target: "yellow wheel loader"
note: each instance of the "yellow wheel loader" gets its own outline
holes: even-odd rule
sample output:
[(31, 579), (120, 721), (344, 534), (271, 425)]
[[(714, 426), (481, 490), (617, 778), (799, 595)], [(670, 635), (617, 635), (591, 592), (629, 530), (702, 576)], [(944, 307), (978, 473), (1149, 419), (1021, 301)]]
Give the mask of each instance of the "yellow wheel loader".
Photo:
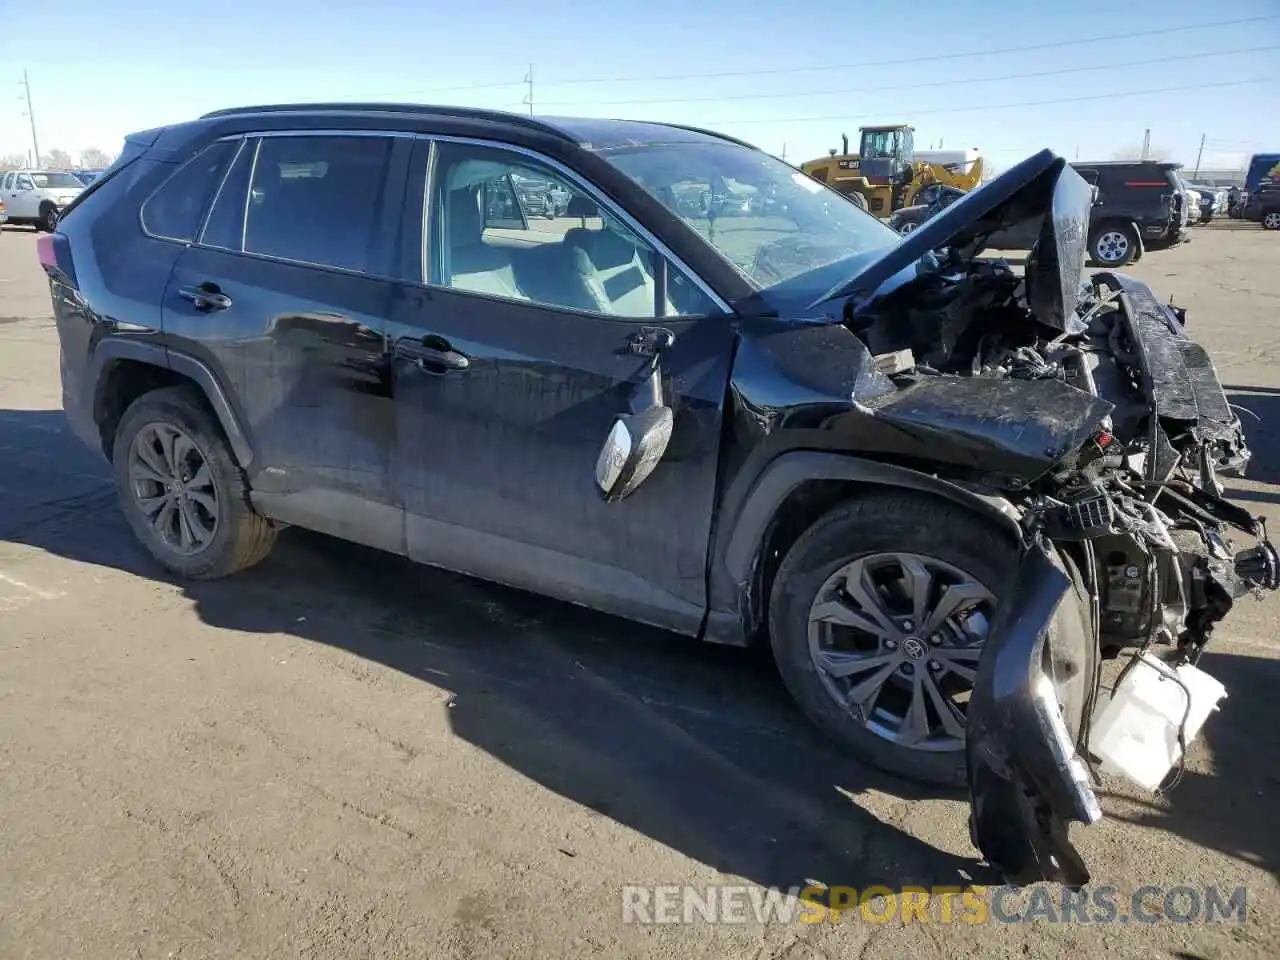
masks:
[(977, 158), (967, 172), (959, 165), (934, 163), (914, 158), (913, 127), (904, 124), (861, 127), (858, 153), (851, 155), (847, 136), (842, 136), (842, 150), (838, 155), (834, 148), (829, 156), (803, 163), (800, 168), (806, 174), (829, 185), (878, 217), (886, 218), (898, 209), (913, 205), (919, 192), (935, 182), (969, 192), (981, 183), (983, 170), (982, 158)]

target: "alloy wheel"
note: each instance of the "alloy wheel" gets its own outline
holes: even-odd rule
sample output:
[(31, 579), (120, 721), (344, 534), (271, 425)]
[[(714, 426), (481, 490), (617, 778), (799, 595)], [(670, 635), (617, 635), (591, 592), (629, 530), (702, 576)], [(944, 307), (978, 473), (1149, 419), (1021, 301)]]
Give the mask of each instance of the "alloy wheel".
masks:
[(897, 745), (918, 750), (943, 751), (963, 749), (967, 705), (996, 601), (989, 589), (970, 574), (937, 558), (911, 553), (878, 553), (854, 560), (830, 575), (818, 592), (809, 612), (809, 647), (811, 660), (830, 696), (867, 730)]
[(1280, 212), (1270, 212), (1265, 215), (1262, 222), (1267, 229), (1280, 229)]
[(907, 221), (900, 226), (899, 229), (900, 234), (905, 235), (915, 231), (919, 225), (916, 221)]
[(1129, 240), (1124, 234), (1118, 231), (1107, 231), (1099, 236), (1095, 248), (1099, 260), (1111, 264), (1123, 262), (1127, 259), (1129, 252)]
[(134, 503), (154, 533), (166, 547), (180, 554), (190, 556), (208, 547), (217, 532), (220, 516), (217, 492), (210, 467), (203, 453), (187, 433), (171, 423), (153, 422), (143, 426), (133, 440), (129, 450), (128, 473)]

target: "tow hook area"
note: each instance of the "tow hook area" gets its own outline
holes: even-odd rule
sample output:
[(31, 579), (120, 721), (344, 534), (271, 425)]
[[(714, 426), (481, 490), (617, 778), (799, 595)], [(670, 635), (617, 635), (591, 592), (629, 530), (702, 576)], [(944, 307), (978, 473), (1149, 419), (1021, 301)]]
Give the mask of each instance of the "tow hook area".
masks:
[[(1038, 543), (1027, 551), (1008, 601), (997, 612), (977, 674), (968, 715), (967, 752), (971, 804), (970, 833), (975, 846), (1008, 883), (1021, 885), (1047, 880), (1075, 888), (1088, 883), (1090, 873), (1068, 838), (1068, 822), (1096, 823), (1102, 816), (1086, 766), (1078, 756), (1051, 678), (1045, 673), (1045, 662), (1073, 661), (1083, 668), (1085, 644), (1094, 642), (1077, 604), (1062, 602), (1074, 588), (1071, 579), (1055, 556)], [(1053, 657), (1045, 658), (1045, 642), (1054, 643)]]

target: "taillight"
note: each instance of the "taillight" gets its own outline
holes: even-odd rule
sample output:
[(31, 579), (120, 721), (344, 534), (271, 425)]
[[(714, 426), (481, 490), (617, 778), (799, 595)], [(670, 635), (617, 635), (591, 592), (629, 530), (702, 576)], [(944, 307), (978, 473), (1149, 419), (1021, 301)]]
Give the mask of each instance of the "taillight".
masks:
[(36, 246), (37, 257), (42, 267), (49, 273), (58, 266), (54, 247), (54, 238), (52, 234), (43, 234), (37, 237)]
[(69, 242), (66, 236), (56, 233), (38, 235), (36, 245), (37, 258), (41, 266), (50, 277), (77, 288), (78, 283), (75, 273)]

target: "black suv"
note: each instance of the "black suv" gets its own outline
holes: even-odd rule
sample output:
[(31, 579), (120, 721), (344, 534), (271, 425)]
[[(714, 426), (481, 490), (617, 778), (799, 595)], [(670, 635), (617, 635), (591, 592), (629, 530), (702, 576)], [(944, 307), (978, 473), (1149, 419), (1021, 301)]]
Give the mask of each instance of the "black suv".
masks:
[[(1088, 879), (1064, 825), (1100, 817), (1085, 764), (1099, 658), (1166, 639), (1170, 661), (1194, 661), (1235, 596), (1276, 582), (1276, 555), (1249, 513), (1222, 500), (1217, 474), (1241, 469), (1250, 453), (1206, 354), (1183, 333), (1182, 317), (1139, 282), (1108, 273), (1082, 283), (1090, 189), (1059, 157), (1043, 150), (902, 237), (833, 191), (749, 145), (702, 130), (636, 122), (535, 118), (426, 106), (319, 104), (229, 110), (129, 137), (120, 158), (37, 243), (59, 329), (64, 407), (75, 432), (112, 462), (124, 516), (161, 565), (186, 578), (225, 577), (263, 560), (282, 526), (294, 524), (724, 644), (770, 643), (785, 684), (811, 719), (857, 755), (903, 775), (971, 784), (974, 840), (1011, 881)], [(1023, 277), (978, 256), (990, 235), (1029, 222), (1037, 238)], [(514, 215), (512, 182), (541, 181), (568, 195), (567, 216), (551, 221)], [(1259, 540), (1233, 558), (1222, 551), (1232, 535)]]
[[(1099, 267), (1116, 268), (1140, 259), (1145, 249), (1169, 246), (1187, 240), (1188, 210), (1183, 186), (1177, 172), (1181, 165), (1162, 162), (1118, 162), (1076, 163), (1071, 165), (1084, 180), (1096, 188), (1088, 224), (1088, 252), (1090, 261)], [(997, 249), (1026, 250), (1037, 242), (1036, 223), (1023, 222), (991, 239), (991, 245)], [(922, 213), (931, 217), (937, 209), (931, 208)]]
[(1139, 258), (1144, 249), (1169, 246), (1187, 239), (1188, 211), (1183, 185), (1178, 174), (1180, 164), (1154, 161), (1136, 162), (1117, 161), (1094, 163), (1073, 163), (1073, 167), (1085, 180), (1097, 187), (1097, 197), (1090, 216), (1089, 253), (1094, 262), (1103, 267), (1121, 266)]

